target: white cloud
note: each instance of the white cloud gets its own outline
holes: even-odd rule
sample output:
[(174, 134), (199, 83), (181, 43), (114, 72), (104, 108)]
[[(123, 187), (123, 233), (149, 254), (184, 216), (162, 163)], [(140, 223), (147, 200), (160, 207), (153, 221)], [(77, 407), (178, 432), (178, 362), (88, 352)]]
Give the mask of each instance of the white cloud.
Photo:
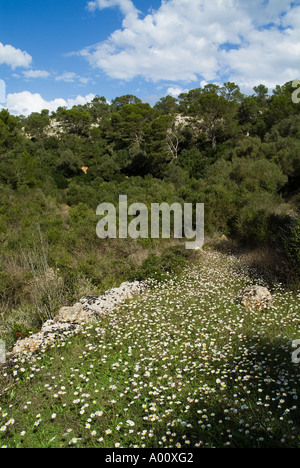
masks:
[(3, 45), (0, 41), (0, 65), (4, 64), (9, 66), (13, 69), (20, 67), (25, 67), (25, 68), (29, 67), (32, 61), (32, 57), (26, 52), (19, 49), (17, 49), (10, 45)]
[(62, 81), (68, 83), (73, 83), (75, 82), (86, 85), (90, 80), (90, 78), (88, 78), (80, 76), (73, 72), (66, 72), (61, 75), (60, 75), (55, 78), (56, 81)]
[(25, 78), (30, 79), (47, 78), (50, 76), (50, 73), (46, 71), (42, 70), (27, 70), (22, 72)]
[(188, 91), (188, 89), (183, 89), (179, 87), (169, 87), (167, 90), (167, 95), (169, 95), (176, 98), (181, 94), (183, 93), (187, 93)]
[(44, 100), (41, 95), (37, 93), (33, 94), (28, 91), (24, 91), (20, 93), (8, 94), (7, 97), (6, 106), (11, 113), (15, 115), (23, 115), (27, 116), (33, 112), (39, 112), (43, 109), (47, 109), (50, 111), (55, 111), (59, 107), (65, 107), (70, 108), (76, 105), (83, 105), (91, 101), (95, 96), (94, 94), (90, 94), (84, 97), (80, 95), (73, 99), (67, 99), (67, 100), (60, 98), (49, 101)]
[(153, 81), (166, 80), (175, 82), (218, 81), (225, 76), (231, 80), (236, 79), (246, 87), (262, 82), (275, 86), (296, 77), (300, 74), (299, 64), (300, 38), (300, 7), (287, 0), (250, 0), (166, 0), (162, 1), (161, 7), (142, 18), (132, 0), (97, 0), (88, 3), (90, 11), (110, 7), (119, 7), (124, 17), (122, 28), (113, 32), (107, 40), (87, 48), (78, 53), (94, 67), (99, 68), (112, 78), (130, 80), (139, 76)]
[(96, 0), (94, 1), (90, 1), (87, 6), (90, 11), (96, 11), (94, 10), (99, 9), (101, 10), (105, 8), (118, 7), (119, 7), (123, 14), (126, 15), (132, 14), (136, 16), (137, 16), (138, 12), (138, 11), (131, 0)]
[(55, 79), (56, 81), (73, 82), (74, 82), (77, 75), (75, 74), (77, 73), (70, 72), (66, 72), (61, 75), (57, 76)]
[(71, 108), (76, 105), (84, 105), (89, 102), (90, 102), (95, 98), (95, 94), (89, 94), (84, 97), (79, 95), (76, 98), (72, 99), (71, 98), (66, 100), (66, 104), (65, 104), (67, 108)]
[(255, 84), (263, 83), (271, 89), (277, 84), (281, 84), (294, 79), (300, 76), (300, 18), (300, 7), (294, 9), (282, 18), (282, 26), (289, 26), (285, 30), (279, 29), (274, 26), (267, 29), (251, 30), (247, 37), (248, 43), (244, 45), (239, 50), (223, 51), (222, 58), (225, 66), (229, 67), (230, 71), (230, 79), (239, 83), (246, 89), (252, 89)]

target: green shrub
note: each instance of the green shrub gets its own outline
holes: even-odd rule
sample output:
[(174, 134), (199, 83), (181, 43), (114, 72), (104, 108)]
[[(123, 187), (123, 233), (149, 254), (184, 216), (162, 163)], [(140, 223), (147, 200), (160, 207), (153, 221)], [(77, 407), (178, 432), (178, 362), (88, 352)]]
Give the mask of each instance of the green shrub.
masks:
[(16, 340), (23, 339), (28, 337), (36, 331), (31, 328), (26, 326), (23, 324), (19, 323), (15, 323), (12, 328), (12, 330), (13, 338)]
[(145, 259), (141, 267), (133, 274), (131, 279), (135, 279), (140, 281), (148, 279), (153, 279), (159, 281), (163, 281), (169, 274), (173, 274), (177, 272), (186, 267), (187, 263), (187, 257), (189, 256), (189, 252), (180, 247), (176, 247), (170, 249), (159, 257), (154, 254), (150, 254), (147, 259)]

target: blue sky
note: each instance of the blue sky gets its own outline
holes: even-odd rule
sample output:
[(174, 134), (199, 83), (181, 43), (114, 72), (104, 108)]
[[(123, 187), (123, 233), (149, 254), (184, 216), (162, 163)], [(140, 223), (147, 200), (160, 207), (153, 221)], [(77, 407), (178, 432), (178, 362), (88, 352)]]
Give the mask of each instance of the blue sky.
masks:
[(103, 95), (109, 100), (124, 94), (133, 94), (152, 104), (166, 94), (176, 95), (183, 91), (201, 86), (209, 82), (222, 84), (226, 81), (234, 81), (240, 85), (243, 91), (249, 93), (256, 84), (265, 83), (271, 90), (274, 86), (300, 77), (300, 0), (292, 2), (283, 0), (179, 0), (70, 0), (16, 0), (0, 2), (0, 79), (5, 80), (7, 91), (7, 107), (15, 114), (26, 114), (46, 107), (53, 111), (59, 104), (69, 106), (92, 99), (93, 94)]

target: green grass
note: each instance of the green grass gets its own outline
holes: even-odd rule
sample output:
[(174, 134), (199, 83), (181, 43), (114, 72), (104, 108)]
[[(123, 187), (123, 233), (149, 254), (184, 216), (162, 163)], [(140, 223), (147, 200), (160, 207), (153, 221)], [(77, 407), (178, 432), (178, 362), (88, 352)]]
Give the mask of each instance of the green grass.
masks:
[(299, 299), (278, 284), (273, 291), (274, 305), (270, 310), (259, 312), (247, 311), (234, 300), (240, 288), (253, 282), (262, 284), (262, 280), (251, 278), (248, 271), (241, 270), (238, 259), (213, 252), (207, 251), (202, 254), (198, 264), (188, 268), (179, 275), (155, 286), (146, 294), (127, 303), (121, 308), (95, 325), (86, 327), (84, 332), (66, 342), (58, 344), (32, 363), (17, 363), (1, 378), (0, 419), (0, 446), (15, 447), (145, 447), (153, 448), (186, 447), (300, 447), (300, 414), (298, 406), (300, 366), (292, 363), (292, 341), (299, 338)]

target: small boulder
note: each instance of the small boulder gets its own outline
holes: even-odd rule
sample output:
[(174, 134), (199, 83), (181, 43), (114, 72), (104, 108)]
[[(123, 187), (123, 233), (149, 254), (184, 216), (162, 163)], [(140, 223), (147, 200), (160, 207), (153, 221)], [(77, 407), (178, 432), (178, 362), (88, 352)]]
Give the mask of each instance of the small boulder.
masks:
[(88, 310), (84, 310), (83, 304), (77, 302), (74, 306), (70, 307), (64, 307), (59, 310), (58, 315), (54, 319), (55, 322), (67, 323), (71, 322), (72, 323), (92, 322), (96, 321), (99, 317), (97, 311)]
[(240, 291), (237, 298), (238, 302), (248, 309), (261, 310), (269, 308), (272, 304), (272, 296), (268, 289), (264, 287), (260, 286), (253, 286), (251, 287), (246, 287)]

